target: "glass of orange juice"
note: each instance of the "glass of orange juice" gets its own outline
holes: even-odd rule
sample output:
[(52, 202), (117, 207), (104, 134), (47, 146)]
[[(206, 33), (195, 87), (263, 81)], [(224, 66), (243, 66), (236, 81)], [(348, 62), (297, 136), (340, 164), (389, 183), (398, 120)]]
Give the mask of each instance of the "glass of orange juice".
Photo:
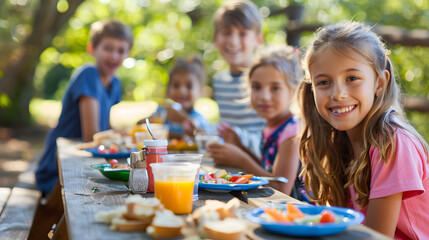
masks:
[[(183, 162), (199, 164), (200, 166), (203, 155), (204, 154), (169, 154), (161, 156), (162, 161), (165, 162)], [(195, 178), (194, 185), (193, 197), (193, 201), (195, 201), (199, 199), (198, 194), (199, 172), (199, 167), (197, 170), (197, 174)]]
[(159, 199), (166, 209), (172, 210), (175, 214), (187, 214), (192, 211), (193, 193), (195, 178), (200, 165), (201, 164), (174, 162), (163, 162), (161, 163), (154, 163), (150, 164), (154, 176), (155, 186), (155, 197)]

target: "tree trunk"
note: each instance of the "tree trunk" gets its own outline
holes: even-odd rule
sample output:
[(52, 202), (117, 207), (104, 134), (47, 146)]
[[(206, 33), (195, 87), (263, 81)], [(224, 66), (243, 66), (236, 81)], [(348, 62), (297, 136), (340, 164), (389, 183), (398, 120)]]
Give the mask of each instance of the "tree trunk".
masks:
[[(74, 13), (78, 6), (85, 0), (68, 0), (69, 7), (67, 11), (63, 13), (57, 12), (57, 0), (42, 0), (34, 15), (33, 30), (22, 45), (12, 54), (8, 58), (9, 65), (2, 69), (4, 75), (0, 82), (0, 126), (20, 126), (28, 124), (31, 120), (29, 110), (29, 105), (30, 101), (33, 96), (33, 77), (40, 55), (45, 49), (51, 45), (52, 40)], [(3, 101), (6, 95), (9, 101)]]

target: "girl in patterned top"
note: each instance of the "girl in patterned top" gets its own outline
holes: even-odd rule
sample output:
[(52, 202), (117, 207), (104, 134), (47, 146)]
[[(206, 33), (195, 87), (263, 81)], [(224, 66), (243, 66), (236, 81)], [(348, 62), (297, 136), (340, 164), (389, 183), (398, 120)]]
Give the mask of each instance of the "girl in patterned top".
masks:
[[(241, 145), (237, 135), (230, 136), (229, 142), (236, 142), (233, 144), (211, 144), (207, 147), (209, 152), (217, 164), (231, 166), (240, 168), (244, 171), (250, 173), (260, 176), (273, 176), (284, 177), (288, 179), (289, 183), (275, 182), (270, 182), (271, 186), (295, 198), (302, 200), (306, 200), (304, 194), (302, 180), (299, 176), (300, 164), (298, 150), (299, 140), (295, 138), (298, 134), (298, 120), (295, 118), (290, 109), (295, 90), (303, 76), (303, 73), (300, 67), (300, 60), (298, 51), (291, 47), (281, 46), (283, 47), (272, 47), (265, 50), (261, 50), (261, 55), (252, 65), (249, 71), (248, 76), (251, 87), (251, 103), (258, 115), (267, 120), (267, 125), (263, 132), (263, 137), (261, 147), (262, 159), (258, 159)], [(226, 154), (230, 157), (224, 162), (225, 157), (221, 156)], [(230, 139), (237, 139), (234, 141)]]

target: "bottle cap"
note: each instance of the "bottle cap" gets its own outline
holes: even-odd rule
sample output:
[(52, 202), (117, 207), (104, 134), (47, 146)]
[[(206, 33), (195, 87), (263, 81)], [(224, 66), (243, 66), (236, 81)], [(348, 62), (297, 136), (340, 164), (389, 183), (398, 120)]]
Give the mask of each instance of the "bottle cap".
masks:
[(130, 155), (130, 164), (132, 168), (142, 168), (146, 166), (143, 156), (141, 151), (139, 152), (131, 152)]
[(165, 139), (160, 139), (158, 140), (144, 140), (144, 145), (147, 147), (153, 147), (166, 146), (168, 145), (168, 141)]

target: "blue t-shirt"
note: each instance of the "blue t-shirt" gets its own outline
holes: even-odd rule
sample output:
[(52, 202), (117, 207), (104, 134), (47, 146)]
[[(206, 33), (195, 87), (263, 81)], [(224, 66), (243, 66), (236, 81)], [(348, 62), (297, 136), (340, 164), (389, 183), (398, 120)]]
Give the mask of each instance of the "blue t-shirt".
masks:
[(76, 70), (71, 79), (62, 101), (62, 109), (57, 126), (49, 131), (46, 138), (44, 151), (38, 167), (36, 171), (36, 180), (38, 188), (46, 195), (50, 192), (58, 180), (57, 151), (56, 139), (59, 137), (74, 138), (81, 138), (82, 135), (79, 106), (79, 100), (81, 96), (85, 96), (97, 99), (99, 103), (100, 111), (99, 113), (100, 117), (100, 132), (109, 129), (109, 122), (110, 110), (113, 105), (121, 101), (122, 89), (121, 83), (118, 78), (114, 77), (111, 82), (110, 88), (106, 89), (102, 83), (96, 67), (91, 65), (84, 65)]

